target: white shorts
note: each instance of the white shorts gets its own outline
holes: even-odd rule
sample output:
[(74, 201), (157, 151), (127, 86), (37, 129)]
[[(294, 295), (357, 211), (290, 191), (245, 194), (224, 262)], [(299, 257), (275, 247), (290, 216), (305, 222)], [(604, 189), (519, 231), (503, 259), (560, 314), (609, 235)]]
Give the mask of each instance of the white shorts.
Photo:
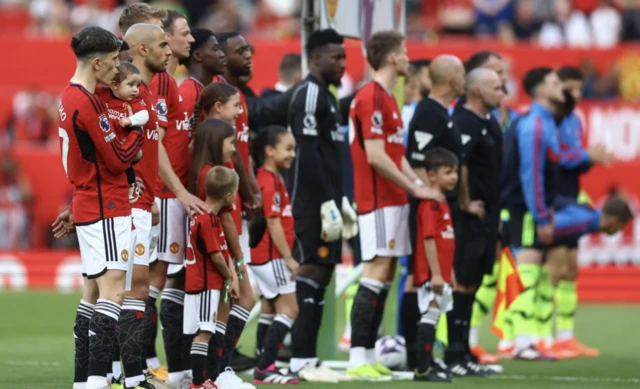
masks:
[(167, 277), (172, 278), (170, 277), (175, 277), (186, 268), (184, 264), (169, 264), (167, 272)]
[(132, 215), (134, 224), (136, 228), (135, 231), (134, 265), (138, 265), (149, 266), (150, 261), (152, 234), (152, 213), (138, 208), (132, 208)]
[(155, 200), (160, 212), (160, 228), (157, 245), (158, 259), (165, 262), (176, 264), (180, 264), (184, 263), (187, 232), (187, 214), (180, 202), (176, 198), (166, 199), (155, 198)]
[(198, 294), (185, 294), (184, 304), (183, 333), (186, 335), (193, 335), (200, 331), (207, 331), (215, 334), (215, 330), (217, 319), (217, 312), (221, 294), (221, 290), (207, 290)]
[(150, 251), (149, 262), (150, 264), (156, 262), (158, 259), (158, 255), (157, 246), (159, 234), (160, 225), (159, 223), (155, 225), (152, 225), (151, 230), (151, 239), (149, 251)]
[(257, 285), (260, 295), (267, 300), (272, 300), (280, 295), (292, 293), (296, 293), (296, 282), (291, 280), (291, 272), (286, 265), (284, 259), (280, 258), (274, 259), (262, 265), (252, 265), (250, 266), (253, 277)]
[(431, 288), (430, 282), (427, 282), (418, 288), (418, 305), (421, 314), (425, 314), (428, 310), (432, 301), (436, 301), (442, 314), (449, 311), (453, 308), (452, 289), (449, 284), (445, 284), (441, 295), (435, 294)]
[(248, 222), (242, 218), (242, 233), (239, 237), (239, 241), (240, 247), (244, 256), (244, 264), (251, 264), (251, 249), (249, 245), (249, 235)]
[(133, 258), (131, 251), (132, 245), (132, 222), (131, 216), (123, 216), (101, 220), (89, 225), (82, 225), (76, 226), (76, 230), (78, 238), (81, 257), (82, 270), (83, 276), (90, 278), (97, 278), (103, 274), (108, 270), (118, 270), (127, 271), (129, 267), (128, 261)]
[(401, 257), (412, 253), (409, 230), (409, 204), (399, 206), (391, 206), (375, 210), (369, 213), (358, 216), (359, 234), (361, 246), (361, 255), (363, 261), (372, 261), (376, 256), (389, 257)]

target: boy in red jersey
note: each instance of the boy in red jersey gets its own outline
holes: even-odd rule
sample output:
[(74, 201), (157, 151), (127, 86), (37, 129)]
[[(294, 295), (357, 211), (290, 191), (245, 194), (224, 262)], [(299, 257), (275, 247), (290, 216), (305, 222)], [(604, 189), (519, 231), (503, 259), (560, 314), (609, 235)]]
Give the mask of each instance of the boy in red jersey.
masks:
[[(433, 360), (432, 349), (435, 338), (435, 331), (441, 312), (448, 312), (452, 307), (452, 287), (455, 240), (450, 210), (447, 201), (429, 200), (421, 200), (417, 208), (416, 225), (417, 234), (414, 257), (414, 284), (418, 288), (418, 304), (421, 316), (417, 332), (417, 368), (415, 372), (414, 381), (451, 382), (448, 372)], [(455, 154), (443, 148), (438, 147), (426, 152), (424, 164), (431, 188), (442, 194), (454, 189), (458, 180), (458, 160)]]
[(75, 349), (75, 367), (74, 388), (102, 389), (106, 388), (106, 376), (111, 360), (112, 348), (117, 339), (117, 327), (124, 292), (126, 271), (129, 267), (132, 221), (125, 170), (130, 166), (143, 144), (142, 130), (134, 127), (121, 144), (110, 125), (106, 104), (94, 93), (98, 84), (111, 84), (117, 73), (119, 50), (121, 43), (113, 34), (99, 27), (87, 27), (71, 39), (71, 47), (77, 59), (77, 66), (69, 85), (62, 94), (58, 111), (60, 140), (62, 160), (66, 175), (74, 188), (71, 210), (76, 227), (81, 255), (83, 276), (87, 277), (82, 299), (78, 308), (74, 327)]
[(382, 31), (373, 35), (366, 44), (368, 60), (374, 71), (374, 79), (359, 90), (351, 105), (349, 123), (349, 138), (354, 169), (354, 195), (357, 207), (363, 265), (364, 269), (351, 314), (352, 336), (348, 374), (353, 378), (367, 380), (391, 380), (391, 370), (376, 362), (374, 349), (378, 327), (382, 320), (385, 301), (395, 275), (397, 257), (411, 254), (408, 223), (409, 213), (407, 192), (418, 199), (439, 198), (443, 196), (423, 185), (411, 168), (405, 157), (403, 126), (401, 115), (396, 102), (391, 92), (399, 76), (407, 74), (409, 65), (404, 36), (394, 31)]
[(184, 311), (184, 334), (194, 336), (190, 352), (191, 367), (193, 379), (189, 389), (204, 389), (217, 388), (211, 380), (206, 379), (206, 370), (209, 342), (216, 330), (217, 312), (220, 301), (228, 302), (229, 295), (234, 298), (238, 298), (238, 291), (232, 287), (232, 274), (226, 241), (220, 220), (217, 215), (221, 209), (234, 204), (238, 185), (238, 176), (233, 170), (220, 166), (215, 166), (205, 176), (206, 201), (212, 212), (204, 215), (196, 214), (191, 221), (187, 251)]
[(254, 139), (253, 152), (253, 161), (259, 166), (256, 176), (263, 198), (263, 218), (259, 217), (254, 220), (254, 226), (259, 224), (266, 228), (252, 231), (252, 242), (260, 239), (256, 246), (252, 248), (252, 261), (250, 265), (264, 303), (270, 305), (269, 311), (275, 312), (274, 320), (269, 326), (265, 336), (257, 367), (254, 372), (253, 382), (257, 384), (296, 384), (300, 381), (293, 377), (281, 374), (275, 365), (277, 354), (298, 313), (298, 306), (295, 292), (296, 286), (295, 282), (298, 265), (291, 252), (294, 240), (294, 220), (288, 193), (283, 179), (279, 172), (290, 167), (295, 157), (296, 142), (293, 134), (284, 127), (278, 126), (268, 126)]

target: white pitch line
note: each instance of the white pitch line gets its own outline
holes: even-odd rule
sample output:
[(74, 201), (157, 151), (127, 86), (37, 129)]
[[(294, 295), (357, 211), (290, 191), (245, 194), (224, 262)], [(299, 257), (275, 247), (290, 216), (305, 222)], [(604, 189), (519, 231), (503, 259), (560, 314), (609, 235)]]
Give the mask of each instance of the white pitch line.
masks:
[(37, 361), (21, 361), (9, 360), (6, 364), (13, 366), (19, 366), (40, 367), (59, 367), (61, 366), (60, 362)]
[(513, 380), (536, 380), (553, 381), (576, 382), (583, 382), (587, 383), (591, 382), (614, 383), (627, 383), (640, 384), (640, 378), (631, 378), (609, 377), (583, 377), (561, 376), (546, 376), (512, 375), (495, 375), (495, 376), (488, 377), (492, 379)]

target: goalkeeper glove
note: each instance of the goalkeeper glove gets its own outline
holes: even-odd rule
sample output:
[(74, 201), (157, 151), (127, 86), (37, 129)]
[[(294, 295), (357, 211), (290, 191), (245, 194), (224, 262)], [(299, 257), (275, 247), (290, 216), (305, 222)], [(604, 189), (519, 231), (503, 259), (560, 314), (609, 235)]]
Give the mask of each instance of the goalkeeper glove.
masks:
[(330, 200), (321, 204), (321, 215), (322, 227), (321, 238), (327, 242), (332, 242), (341, 238), (343, 223), (341, 214), (334, 200)]
[(342, 214), (343, 220), (342, 237), (348, 240), (354, 237), (358, 234), (358, 229), (357, 214), (351, 206), (346, 196), (342, 197)]

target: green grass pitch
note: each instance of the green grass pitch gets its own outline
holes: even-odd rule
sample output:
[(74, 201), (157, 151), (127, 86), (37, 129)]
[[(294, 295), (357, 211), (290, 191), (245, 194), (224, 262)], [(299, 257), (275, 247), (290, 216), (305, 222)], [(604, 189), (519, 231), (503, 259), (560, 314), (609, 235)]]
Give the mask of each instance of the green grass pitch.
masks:
[[(581, 340), (590, 345), (600, 348), (602, 354), (600, 358), (550, 362), (526, 362), (504, 361), (505, 374), (491, 379), (460, 379), (446, 387), (455, 388), (554, 389), (569, 388), (623, 388), (640, 387), (640, 370), (638, 362), (640, 354), (640, 338), (637, 327), (640, 322), (640, 308), (632, 306), (593, 305), (581, 307), (578, 313), (578, 334)], [(73, 360), (73, 341), (72, 334), (73, 320), (79, 295), (37, 292), (21, 293), (0, 293), (0, 389), (70, 389), (72, 384)], [(383, 384), (359, 382), (338, 385), (303, 383), (299, 387), (309, 389), (339, 388), (368, 389), (375, 386), (406, 389), (423, 388), (434, 384), (395, 381)], [(241, 340), (242, 351), (249, 352), (254, 348), (255, 326), (250, 326)], [(337, 320), (337, 333), (341, 332), (345, 314), (338, 303)], [(492, 348), (496, 341), (486, 330), (482, 338), (483, 344)], [(392, 328), (391, 311), (387, 318), (387, 328)], [(344, 353), (337, 356), (344, 359)], [(163, 355), (160, 344), (158, 350)]]

